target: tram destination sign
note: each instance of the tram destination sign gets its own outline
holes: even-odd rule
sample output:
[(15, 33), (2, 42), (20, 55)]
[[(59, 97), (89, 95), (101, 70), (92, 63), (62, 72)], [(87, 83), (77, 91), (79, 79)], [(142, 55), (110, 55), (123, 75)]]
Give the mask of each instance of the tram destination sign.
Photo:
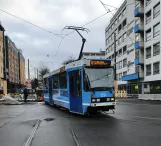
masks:
[(111, 66), (111, 61), (107, 60), (91, 60), (90, 63), (91, 66)]

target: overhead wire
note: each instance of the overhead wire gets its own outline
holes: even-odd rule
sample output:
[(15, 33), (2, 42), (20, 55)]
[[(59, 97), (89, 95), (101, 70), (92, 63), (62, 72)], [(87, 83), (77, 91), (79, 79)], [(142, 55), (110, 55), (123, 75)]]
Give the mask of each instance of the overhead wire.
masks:
[[(106, 11), (108, 10), (109, 12), (109, 8), (107, 7), (107, 10), (105, 6), (109, 6), (111, 7), (111, 5), (104, 4), (101, 0), (99, 0), (101, 4), (102, 4)], [(133, 42), (132, 38), (128, 35), (126, 35), (130, 38), (131, 42)], [(126, 6), (131, 5), (136, 3), (129, 3), (131, 4), (127, 4)], [(112, 12), (111, 13), (114, 17), (114, 14)]]
[[(82, 27), (83, 27), (99, 19), (109, 13), (110, 12), (107, 12), (95, 18), (81, 26)], [(66, 34), (65, 38), (66, 37), (73, 33), (74, 32), (76, 31), (73, 31), (67, 34)], [(116, 8), (112, 10), (109, 11), (111, 12), (112, 11), (116, 11), (118, 9)]]
[(0, 11), (1, 11), (13, 17), (18, 19), (31, 25), (40, 29), (49, 33), (58, 37), (61, 37), (67, 35), (65, 34), (57, 34), (44, 28), (37, 25), (31, 22), (17, 16), (6, 11), (2, 9), (0, 9)]

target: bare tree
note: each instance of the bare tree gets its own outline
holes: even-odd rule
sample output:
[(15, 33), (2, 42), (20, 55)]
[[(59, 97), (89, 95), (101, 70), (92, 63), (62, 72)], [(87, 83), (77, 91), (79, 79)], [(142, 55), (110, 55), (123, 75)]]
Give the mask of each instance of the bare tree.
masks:
[(43, 76), (48, 73), (50, 72), (49, 68), (45, 66), (41, 66), (41, 68), (39, 70), (39, 80), (42, 81), (43, 80)]
[(75, 61), (75, 58), (71, 55), (72, 56), (68, 56), (70, 57), (66, 60), (62, 62), (62, 65), (65, 65)]

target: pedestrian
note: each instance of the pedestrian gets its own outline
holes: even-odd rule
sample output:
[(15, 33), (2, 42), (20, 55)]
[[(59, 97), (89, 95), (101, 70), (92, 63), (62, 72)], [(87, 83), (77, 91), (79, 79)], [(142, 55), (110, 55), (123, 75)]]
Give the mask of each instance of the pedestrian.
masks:
[(27, 92), (27, 88), (25, 88), (24, 91), (24, 102), (28, 101), (27, 100), (28, 93)]

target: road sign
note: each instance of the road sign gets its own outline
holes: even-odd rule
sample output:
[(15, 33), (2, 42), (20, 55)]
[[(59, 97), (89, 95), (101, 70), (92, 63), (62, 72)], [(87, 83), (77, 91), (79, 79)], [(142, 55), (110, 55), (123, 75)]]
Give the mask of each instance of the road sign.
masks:
[(25, 85), (27, 88), (31, 88), (31, 80), (29, 79), (27, 79), (25, 83)]

